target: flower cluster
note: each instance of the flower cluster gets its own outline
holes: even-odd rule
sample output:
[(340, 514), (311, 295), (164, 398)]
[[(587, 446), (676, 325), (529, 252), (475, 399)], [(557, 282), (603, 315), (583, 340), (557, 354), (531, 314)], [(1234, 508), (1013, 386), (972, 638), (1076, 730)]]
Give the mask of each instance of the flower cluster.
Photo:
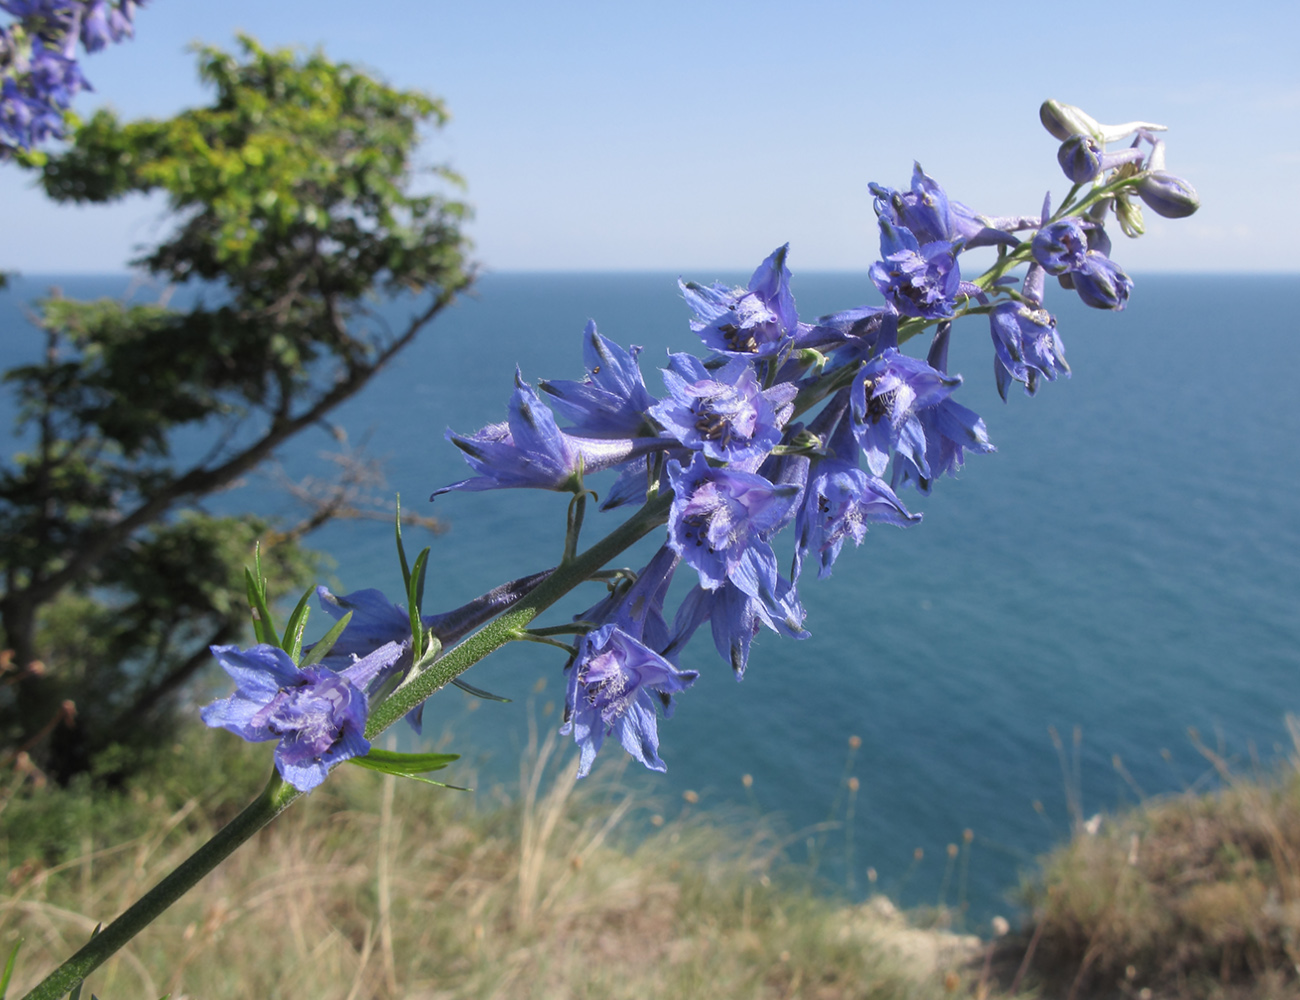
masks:
[(64, 115), (78, 91), (91, 88), (76, 62), (78, 42), (91, 54), (132, 35), (135, 10), (144, 0), (0, 0), (0, 9), (18, 19), (0, 28), (0, 160), (16, 150), (29, 150), (48, 139), (64, 136)]
[[(1058, 159), (1073, 187), (1054, 213), (1048, 200), (1038, 215), (987, 216), (951, 198), (917, 164), (907, 191), (872, 184), (881, 252), (869, 275), (884, 301), (805, 321), (798, 316), (785, 245), (762, 261), (745, 287), (679, 283), (704, 352), (671, 354), (662, 370), (663, 393), (647, 389), (638, 347), (623, 348), (588, 324), (584, 333), (584, 378), (541, 382), (538, 392), (517, 372), (507, 420), (471, 434), (446, 432), (477, 474), (433, 493), (526, 487), (571, 492), (568, 538), (557, 577), (573, 564), (592, 474), (614, 472), (602, 509), (642, 502), (638, 517), (667, 527), (662, 546), (642, 571), (591, 574), (608, 585), (608, 595), (570, 624), (525, 635), (569, 650), (564, 728), (581, 748), (580, 773), (586, 775), (606, 736), (613, 735), (642, 764), (662, 771), (657, 718), (699, 674), (679, 664), (685, 645), (707, 621), (719, 655), (741, 679), (761, 628), (797, 640), (808, 636), (799, 588), (806, 564), (829, 576), (847, 538), (860, 545), (870, 523), (908, 526), (920, 521), (899, 495), (907, 486), (927, 495), (936, 481), (961, 469), (966, 453), (993, 452), (983, 419), (955, 399), (963, 378), (948, 371), (948, 347), (958, 318), (987, 317), (999, 394), (1019, 382), (1028, 394), (1069, 371), (1054, 317), (1043, 307), (1048, 274), (1096, 308), (1123, 309), (1133, 284), (1112, 258), (1105, 223), (1112, 213), (1128, 236), (1142, 232), (1140, 201), (1164, 216), (1187, 215), (1197, 207), (1192, 185), (1164, 170), (1164, 147), (1148, 122), (1105, 127), (1073, 107), (1048, 101), (1042, 119), (1062, 144)], [(408, 670), (413, 616), (372, 591), (339, 598), (321, 594), (328, 611), (355, 615), (326, 664), (342, 679), (373, 669), (374, 650), (384, 650), (385, 671)], [(221, 724), (262, 735), (285, 732), (287, 691), (318, 691), (328, 681), (275, 675), (245, 698), (269, 697), (263, 708), (208, 710)], [(513, 582), (455, 612), (423, 620), (447, 644), (520, 598), (545, 574)], [(963, 277), (962, 254), (974, 247), (996, 247), (997, 261), (978, 276)], [(671, 621), (665, 607), (671, 578), (683, 566), (694, 576)], [(924, 359), (903, 352), (906, 342), (931, 332)], [(778, 553), (778, 534), (793, 525), (786, 570)], [(321, 740), (293, 736), (287, 754)], [(1105, 145), (1131, 134), (1134, 143), (1119, 153)], [(549, 638), (566, 630), (579, 636), (572, 647)], [(316, 706), (334, 695), (294, 694)], [(341, 721), (335, 728), (344, 746), (349, 727)], [(316, 707), (298, 713), (325, 718)]]

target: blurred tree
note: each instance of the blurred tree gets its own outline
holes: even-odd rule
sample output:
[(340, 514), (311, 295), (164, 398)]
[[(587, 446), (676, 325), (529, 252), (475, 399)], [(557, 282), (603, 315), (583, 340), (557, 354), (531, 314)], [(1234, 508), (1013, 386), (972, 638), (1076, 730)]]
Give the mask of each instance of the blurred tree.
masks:
[[(270, 526), (250, 517), (216, 517), (200, 508), (202, 499), (229, 486), (362, 387), (472, 282), (463, 204), (437, 193), (413, 193), (413, 156), (422, 124), (443, 125), (447, 116), (442, 103), (416, 92), (394, 90), (348, 64), (262, 48), (241, 36), (239, 55), (199, 48), (200, 75), (217, 90), (212, 105), (165, 120), (124, 123), (104, 110), (79, 127), (67, 150), (45, 157), (40, 179), (50, 197), (63, 202), (109, 202), (135, 192), (166, 191), (177, 224), (174, 234), (134, 263), (174, 283), (202, 283), (192, 310), (49, 298), (40, 305), (46, 348), (42, 361), (11, 370), (3, 378), (17, 395), (27, 450), (0, 468), (0, 624), (12, 656), (0, 663), (0, 745), (8, 755), (26, 751), (59, 780), (89, 769), (109, 773), (128, 767), (132, 750), (165, 739), (175, 694), (208, 659), (207, 646), (237, 639), (245, 611), (241, 569)], [(282, 589), (304, 583), (312, 561), (297, 539), (326, 518), (350, 511), (348, 496), (337, 492), (321, 502), (303, 524), (280, 531), (266, 568)], [(413, 307), (408, 323), (393, 331), (366, 306), (400, 293)], [(194, 428), (212, 447), (192, 463), (173, 453), (174, 433)], [(436, 181), (461, 184), (448, 169), (434, 167)]]

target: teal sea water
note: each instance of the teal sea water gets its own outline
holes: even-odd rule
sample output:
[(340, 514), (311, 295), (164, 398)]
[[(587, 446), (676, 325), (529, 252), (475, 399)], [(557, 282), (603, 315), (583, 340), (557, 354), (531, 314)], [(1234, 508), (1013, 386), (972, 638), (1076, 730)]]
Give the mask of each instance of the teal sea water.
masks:
[[(1070, 831), (1069, 797), (1079, 797), (1084, 814), (1209, 782), (1210, 767), (1188, 738), (1189, 726), (1246, 770), (1290, 750), (1284, 715), (1300, 708), (1300, 404), (1300, 342), (1292, 315), (1300, 277), (1138, 276), (1133, 300), (1122, 315), (1099, 314), (1060, 290), (1050, 296), (1075, 376), (1004, 404), (996, 396), (988, 328), (980, 319), (957, 325), (949, 367), (967, 379), (957, 398), (984, 416), (998, 453), (971, 457), (959, 478), (940, 481), (931, 497), (904, 496), (926, 519), (914, 528), (873, 527), (861, 549), (845, 549), (831, 579), (801, 585), (813, 638), (801, 643), (761, 635), (744, 682), (737, 685), (702, 633), (687, 654), (702, 676), (660, 731), (667, 775), (627, 775), (671, 817), (692, 789), (708, 804), (775, 813), (798, 861), (806, 857), (806, 829), (844, 811), (843, 783), (849, 736), (859, 736), (850, 864), (844, 827), (820, 833), (818, 876), (826, 887), (868, 888), (867, 869), (908, 904), (968, 901), (974, 923), (1010, 908), (1004, 896), (1034, 857)], [(387, 372), (335, 415), (353, 441), (388, 459), (389, 486), (421, 509), (431, 489), (469, 474), (443, 433), (503, 419), (515, 363), (527, 379), (580, 377), (580, 330), (590, 316), (608, 337), (645, 346), (642, 363), (653, 392), (663, 351), (697, 348), (672, 275), (489, 275)], [(566, 498), (531, 490), (445, 496), (431, 508), (451, 529), (434, 540), (428, 610), (453, 606), (505, 579), (555, 563), (562, 540)], [(510, 705), (475, 703), (451, 690), (432, 701), (427, 732), (478, 758), (480, 789), (512, 780), (531, 716), (552, 726), (563, 690), (559, 654), (530, 645), (476, 666), (472, 682), (515, 699)], [(334, 583), (345, 591), (375, 585), (397, 595), (390, 528), (365, 522), (330, 526), (315, 539), (337, 562)], [(814, 316), (874, 298), (864, 274), (796, 274), (794, 288), (801, 315)], [(40, 350), (19, 306), (54, 280), (28, 278), (0, 294), (0, 362), (7, 366)], [(333, 446), (322, 429), (280, 457), (291, 473), (324, 472), (318, 453)], [(68, 295), (121, 294), (126, 278), (72, 278), (59, 281)], [(284, 506), (267, 481), (254, 480), (251, 501), (267, 510)], [(1077, 761), (1063, 768), (1048, 732), (1054, 726), (1071, 758), (1074, 730), (1081, 732)], [(949, 873), (945, 848), (973, 831), (968, 857)], [(627, 558), (639, 567), (657, 540)], [(589, 539), (612, 518), (589, 519)], [(401, 306), (383, 310), (395, 325)]]

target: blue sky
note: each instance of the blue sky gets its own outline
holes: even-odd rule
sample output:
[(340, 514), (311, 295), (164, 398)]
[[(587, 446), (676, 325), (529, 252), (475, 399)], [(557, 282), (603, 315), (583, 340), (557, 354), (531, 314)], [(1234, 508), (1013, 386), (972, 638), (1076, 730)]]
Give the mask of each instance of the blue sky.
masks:
[[(1064, 193), (1053, 141), (1037, 122), (1037, 105), (1048, 96), (1079, 105), (1105, 123), (1145, 119), (1169, 125), (1169, 168), (1193, 181), (1204, 202), (1200, 214), (1178, 223), (1149, 217), (1148, 236), (1135, 243), (1116, 235), (1115, 257), (1130, 271), (1300, 271), (1300, 59), (1300, 5), (1293, 2), (1094, 5), (961, 4), (940, 2), (888, 7), (862, 2), (510, 2), (230, 0), (155, 0), (139, 14), (137, 39), (84, 62), (96, 92), (78, 99), (83, 113), (105, 102), (126, 116), (164, 116), (205, 100), (186, 46), (195, 40), (230, 47), (242, 30), (268, 45), (322, 46), (331, 58), (363, 64), (397, 86), (427, 90), (446, 99), (455, 118), (421, 150), (426, 162), (448, 162), (468, 179), (478, 257), (492, 270), (746, 270), (787, 240), (794, 270), (865, 269), (878, 252), (867, 181), (905, 186), (915, 158), (958, 199), (988, 214), (1035, 212), (1048, 188)], [(15, 167), (0, 167), (0, 269), (37, 273), (121, 271), (137, 247), (163, 236), (167, 223), (162, 202), (134, 199), (112, 207), (76, 208), (49, 205)]]

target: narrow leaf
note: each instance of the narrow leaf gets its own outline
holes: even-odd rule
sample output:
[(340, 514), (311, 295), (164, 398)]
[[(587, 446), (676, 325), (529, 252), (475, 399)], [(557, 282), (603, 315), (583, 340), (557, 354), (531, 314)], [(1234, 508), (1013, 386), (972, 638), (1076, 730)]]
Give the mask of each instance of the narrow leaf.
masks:
[(425, 565), (430, 551), (427, 547), (417, 558), (410, 577), (407, 582), (407, 599), (413, 643), (412, 648), (418, 651), (424, 648), (424, 629), (421, 617), (421, 605)]
[(509, 703), (513, 700), (506, 697), (496, 695), (474, 686), (459, 678), (453, 678), (451, 683), (467, 693), (482, 699), (504, 703)]
[(10, 953), (4, 967), (3, 974), (0, 974), (0, 1000), (4, 1000), (12, 977), (16, 962), (17, 954), (24, 940), (20, 938), (15, 944)]
[(287, 652), (292, 660), (296, 663), (301, 654), (303, 633), (306, 625), (310, 610), (309, 603), (313, 591), (310, 587), (304, 594), (287, 622), (281, 647)]
[(351, 763), (380, 772), (402, 776), (409, 776), (442, 769), (460, 758), (460, 754), (426, 753), (410, 754), (373, 748), (365, 756), (350, 758)]
[(333, 647), (347, 626), (353, 613), (349, 611), (343, 618), (339, 619), (321, 639), (311, 647), (298, 666), (305, 667), (318, 663)]
[(259, 643), (275, 646), (279, 644), (271, 616), (266, 604), (264, 586), (259, 577), (255, 578), (253, 572), (246, 568), (246, 589), (253, 620), (255, 635)]
[(430, 549), (426, 547), (417, 558), (413, 573), (416, 579), (416, 586), (415, 591), (417, 608), (422, 608), (428, 559)]
[(404, 583), (404, 589), (409, 592), (410, 587), (411, 573), (404, 548), (401, 529), (402, 525), (400, 501), (400, 492), (396, 499), (396, 511), (395, 526), (396, 542)]

